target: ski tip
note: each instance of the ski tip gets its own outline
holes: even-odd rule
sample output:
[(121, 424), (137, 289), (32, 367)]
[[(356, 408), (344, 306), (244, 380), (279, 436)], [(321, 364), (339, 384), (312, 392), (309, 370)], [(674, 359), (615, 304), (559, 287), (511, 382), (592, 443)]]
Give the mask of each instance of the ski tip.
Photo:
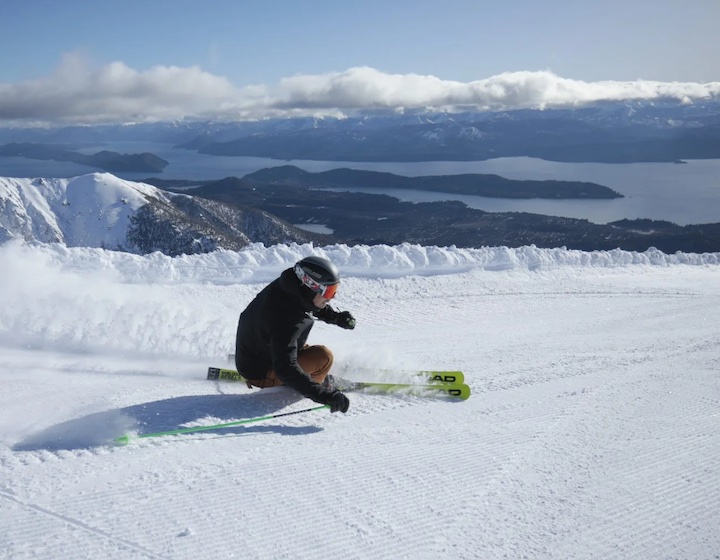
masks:
[(128, 435), (124, 435), (117, 438), (115, 438), (114, 443), (119, 446), (124, 446), (129, 444), (130, 440), (130, 436)]
[(450, 395), (461, 400), (465, 400), (469, 399), (471, 395), (471, 391), (470, 387), (466, 384), (462, 384), (459, 388), (459, 393)]
[(420, 377), (426, 378), (428, 383), (453, 384), (463, 384), (465, 381), (465, 377), (462, 371), (420, 371)]

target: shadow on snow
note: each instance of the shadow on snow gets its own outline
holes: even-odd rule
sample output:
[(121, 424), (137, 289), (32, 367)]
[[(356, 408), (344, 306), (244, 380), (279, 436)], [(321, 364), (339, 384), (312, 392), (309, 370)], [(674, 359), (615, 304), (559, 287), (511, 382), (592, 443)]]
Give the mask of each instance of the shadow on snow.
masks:
[[(301, 396), (287, 388), (273, 388), (255, 392), (251, 394), (228, 394), (176, 397), (88, 415), (58, 424), (31, 435), (11, 447), (15, 451), (33, 451), (40, 450), (55, 451), (80, 449), (113, 444), (116, 438), (130, 432), (141, 434), (169, 431), (185, 427), (204, 424), (209, 425), (237, 421), (272, 414), (301, 400)], [(192, 435), (216, 432), (224, 434), (275, 433), (283, 435), (301, 435), (322, 431), (318, 426), (293, 426), (281, 425), (282, 419), (278, 419), (276, 425), (236, 426), (205, 432), (196, 432)]]

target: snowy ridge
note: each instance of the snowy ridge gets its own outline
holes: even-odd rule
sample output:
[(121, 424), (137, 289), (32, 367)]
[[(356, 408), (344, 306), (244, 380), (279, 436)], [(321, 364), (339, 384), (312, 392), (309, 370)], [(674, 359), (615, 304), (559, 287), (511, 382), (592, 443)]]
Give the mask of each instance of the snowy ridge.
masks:
[(550, 270), (566, 267), (619, 268), (638, 266), (711, 266), (720, 264), (720, 253), (685, 253), (667, 254), (655, 249), (639, 252), (616, 250), (587, 252), (562, 248), (549, 249), (530, 246), (516, 248), (500, 247), (468, 248), (446, 247), (429, 247), (407, 244), (392, 246), (337, 245), (318, 247), (308, 244), (273, 245), (269, 247), (256, 243), (238, 251), (217, 250), (211, 253), (173, 257), (157, 252), (147, 255), (140, 255), (94, 248), (70, 248), (57, 244), (26, 246), (19, 243), (10, 243), (0, 248), (0, 260), (18, 258), (51, 262), (63, 269), (115, 273), (122, 282), (182, 283), (186, 282), (239, 283), (253, 283), (269, 281), (281, 271), (300, 259), (313, 254), (329, 258), (339, 266), (344, 278), (397, 278), (412, 275), (427, 276), (453, 274), (475, 270), (499, 271), (510, 270), (527, 271)]

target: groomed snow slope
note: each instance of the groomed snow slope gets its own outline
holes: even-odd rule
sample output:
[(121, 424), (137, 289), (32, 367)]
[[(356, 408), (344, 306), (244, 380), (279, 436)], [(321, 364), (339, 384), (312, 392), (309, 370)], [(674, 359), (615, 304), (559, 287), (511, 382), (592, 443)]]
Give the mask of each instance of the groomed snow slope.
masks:
[[(0, 559), (88, 558), (161, 559), (235, 558), (492, 559), (500, 558), (709, 559), (720, 556), (720, 431), (720, 351), (720, 254), (698, 255), (493, 248), (470, 250), (415, 247), (278, 246), (171, 259), (157, 253), (143, 257), (100, 250), (6, 244), (0, 250)], [(317, 323), (309, 342), (327, 344), (335, 351), (337, 369), (354, 378), (396, 379), (402, 376), (379, 371), (439, 368), (463, 370), (474, 393), (468, 402), (453, 402), (352, 393), (347, 415), (317, 411), (221, 431), (135, 441), (125, 448), (111, 445), (112, 439), (128, 430), (151, 432), (296, 410), (314, 405), (283, 388), (258, 391), (204, 380), (205, 369), (231, 352), (237, 315), (264, 284), (296, 260), (312, 253), (330, 256), (345, 274), (336, 307), (353, 311), (359, 322), (355, 332)]]

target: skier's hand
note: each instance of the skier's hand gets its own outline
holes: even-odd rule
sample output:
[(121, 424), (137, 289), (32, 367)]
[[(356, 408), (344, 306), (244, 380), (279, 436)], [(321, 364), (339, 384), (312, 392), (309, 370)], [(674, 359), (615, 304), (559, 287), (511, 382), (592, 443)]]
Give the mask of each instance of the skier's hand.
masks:
[(336, 324), (341, 327), (345, 329), (354, 329), (356, 325), (356, 321), (350, 312), (346, 311), (338, 313), (336, 320)]
[(330, 396), (326, 403), (330, 408), (331, 413), (339, 412), (346, 413), (349, 407), (350, 402), (346, 395), (339, 391), (334, 391)]

